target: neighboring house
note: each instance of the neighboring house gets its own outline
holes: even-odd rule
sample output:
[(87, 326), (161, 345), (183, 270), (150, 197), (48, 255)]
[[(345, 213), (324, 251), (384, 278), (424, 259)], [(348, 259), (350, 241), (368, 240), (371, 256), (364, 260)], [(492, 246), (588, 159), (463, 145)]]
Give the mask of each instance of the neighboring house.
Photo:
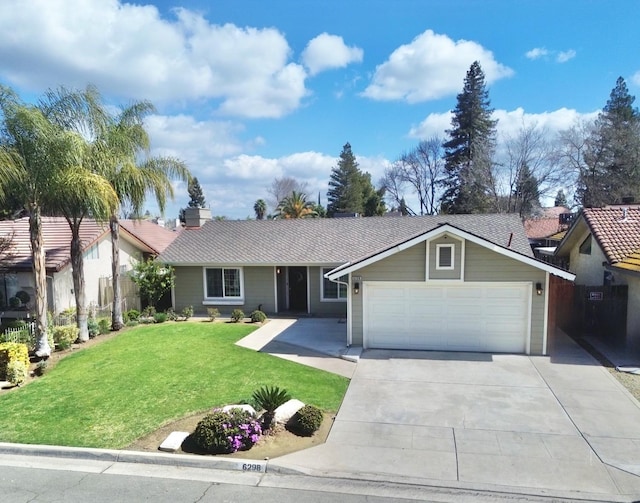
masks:
[[(75, 307), (74, 289), (70, 253), (71, 231), (65, 219), (60, 217), (43, 217), (42, 221), (47, 277), (47, 295), (48, 309), (55, 313)], [(6, 272), (0, 274), (0, 312), (5, 312), (4, 317), (24, 317), (29, 311), (11, 311), (8, 300), (21, 290), (27, 292), (33, 300), (35, 284), (32, 269), (28, 218), (0, 221), (0, 237), (13, 236), (10, 261), (4, 265)], [(86, 218), (80, 228), (84, 257), (87, 305), (105, 307), (112, 301), (111, 286), (111, 238), (107, 224), (98, 223)], [(121, 221), (120, 242), (120, 266), (123, 273), (131, 269), (132, 264), (146, 256), (157, 255), (175, 238), (176, 234), (149, 222), (125, 221)], [(125, 288), (122, 296), (130, 303), (129, 308), (139, 306), (139, 298), (132, 285), (127, 283), (127, 278), (123, 275)]]
[(557, 265), (562, 266), (566, 264), (554, 262), (554, 255), (555, 249), (564, 236), (570, 225), (573, 215), (568, 208), (561, 206), (544, 208), (542, 214), (538, 216), (526, 219), (523, 222), (526, 234), (533, 251), (536, 258)]
[(577, 217), (556, 250), (556, 255), (568, 261), (568, 269), (576, 275), (576, 284), (588, 286), (627, 285), (627, 306), (626, 335), (629, 342), (640, 344), (640, 209), (636, 206), (620, 205), (601, 208), (585, 208)]
[(199, 227), (192, 222), (159, 258), (175, 267), (174, 307), (179, 310), (191, 304), (197, 313), (204, 313), (209, 306), (226, 312), (239, 307), (247, 314), (259, 308), (270, 314), (295, 313), (306, 315), (347, 317), (347, 344), (376, 348), (453, 350), (547, 354), (550, 273), (571, 281), (574, 275), (534, 258), (518, 215), (448, 215), (444, 216), (280, 220), (206, 221)]

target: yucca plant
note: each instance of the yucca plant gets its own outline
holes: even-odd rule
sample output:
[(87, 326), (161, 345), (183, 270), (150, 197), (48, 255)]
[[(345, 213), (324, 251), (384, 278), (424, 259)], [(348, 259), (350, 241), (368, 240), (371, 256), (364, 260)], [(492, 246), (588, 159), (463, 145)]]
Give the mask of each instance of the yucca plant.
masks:
[(257, 407), (265, 411), (262, 417), (262, 427), (263, 431), (270, 428), (277, 408), (292, 398), (287, 391), (276, 386), (271, 387), (267, 386), (264, 386), (253, 393), (252, 397)]

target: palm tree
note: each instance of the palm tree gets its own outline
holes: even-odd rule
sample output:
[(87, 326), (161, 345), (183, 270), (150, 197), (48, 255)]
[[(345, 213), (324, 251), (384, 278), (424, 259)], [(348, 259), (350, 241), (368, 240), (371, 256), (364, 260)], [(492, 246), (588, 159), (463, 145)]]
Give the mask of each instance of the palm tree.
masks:
[(35, 284), (36, 336), (36, 354), (45, 357), (50, 355), (51, 349), (48, 342), (47, 331), (46, 271), (41, 222), (42, 206), (50, 195), (48, 182), (56, 166), (49, 162), (47, 154), (55, 149), (56, 143), (65, 141), (60, 133), (42, 114), (37, 108), (23, 104), (11, 90), (5, 87), (0, 87), (0, 110), (2, 121), (2, 128), (0, 142), (0, 200), (4, 201), (10, 191), (20, 198), (20, 204), (28, 210), (32, 264)]
[[(173, 199), (174, 195), (172, 180), (191, 181), (191, 174), (184, 163), (171, 157), (149, 157), (150, 141), (148, 134), (144, 127), (144, 118), (155, 110), (152, 104), (142, 100), (122, 109), (118, 115), (108, 117), (107, 126), (96, 140), (95, 155), (93, 159), (93, 170), (101, 174), (110, 182), (122, 205), (127, 205), (133, 214), (139, 214), (143, 207), (147, 193), (153, 193), (159, 208), (162, 213), (166, 205), (167, 196)], [(113, 293), (112, 330), (119, 330), (123, 325), (120, 278), (119, 250), (119, 223), (117, 207), (109, 217), (112, 248), (112, 277)]]
[[(41, 103), (37, 106), (24, 104), (11, 89), (0, 86), (0, 116), (1, 120), (0, 143), (0, 196), (7, 196), (10, 190), (12, 196), (18, 199), (29, 215), (30, 241), (35, 287), (36, 356), (45, 357), (51, 354), (47, 336), (47, 312), (45, 256), (43, 243), (41, 214), (58, 208), (58, 202), (74, 196), (83, 199), (92, 211), (100, 209), (94, 202), (92, 192), (100, 180), (94, 180), (86, 170), (81, 170), (82, 160), (86, 152), (86, 142), (82, 136), (61, 126), (60, 122), (55, 121), (50, 113), (52, 109)], [(62, 102), (57, 102), (59, 112), (65, 107)], [(109, 196), (105, 195), (104, 201), (109, 200)]]
[(312, 202), (307, 201), (306, 194), (294, 191), (280, 202), (276, 211), (275, 218), (282, 219), (311, 218), (317, 217), (317, 213), (314, 209)]
[(61, 171), (55, 181), (56, 197), (51, 203), (51, 210), (64, 216), (70, 227), (72, 236), (70, 250), (79, 337), (79, 341), (83, 342), (89, 339), (84, 274), (84, 261), (80, 230), (83, 220), (88, 217), (98, 220), (106, 221), (119, 206), (119, 200), (117, 194), (107, 179), (93, 169), (96, 159), (103, 159), (107, 153), (99, 140), (108, 126), (108, 115), (103, 108), (98, 90), (89, 85), (84, 91), (69, 90), (63, 87), (47, 92), (39, 105), (49, 120), (65, 131), (68, 136), (75, 138), (77, 155), (74, 163), (69, 169)]
[(265, 216), (267, 210), (267, 206), (265, 201), (263, 199), (259, 199), (255, 202), (254, 207), (254, 209), (257, 221), (258, 220), (263, 220)]

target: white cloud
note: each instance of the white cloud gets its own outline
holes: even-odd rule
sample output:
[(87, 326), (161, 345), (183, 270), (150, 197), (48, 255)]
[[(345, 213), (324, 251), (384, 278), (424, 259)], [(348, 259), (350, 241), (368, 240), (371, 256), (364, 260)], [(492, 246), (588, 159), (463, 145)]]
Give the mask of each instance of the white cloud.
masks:
[(230, 115), (249, 117), (279, 117), (296, 109), (307, 92), (305, 85), (306, 72), (302, 66), (289, 61), (291, 50), (283, 34), (273, 28), (241, 28), (231, 24), (219, 25), (211, 24), (199, 14), (183, 8), (175, 9), (173, 19), (162, 18), (156, 7), (122, 3), (118, 0), (5, 0), (0, 3), (0, 75), (13, 84), (35, 91), (61, 84), (78, 87), (93, 82), (105, 93), (123, 98), (144, 98), (163, 101), (211, 99), (220, 101), (220, 111)]
[[(582, 113), (572, 109), (562, 108), (551, 112), (533, 113), (526, 113), (522, 107), (511, 111), (499, 110), (494, 111), (493, 118), (498, 120), (497, 133), (499, 137), (514, 136), (524, 126), (534, 125), (547, 131), (550, 136), (570, 127), (580, 120), (591, 120), (595, 118), (598, 112)], [(447, 112), (439, 114), (430, 114), (418, 125), (411, 128), (408, 136), (419, 140), (435, 136), (446, 137), (445, 131), (451, 128), (451, 112)]]
[(632, 83), (638, 86), (640, 86), (640, 70), (639, 70), (632, 75), (631, 78)]
[(529, 59), (535, 60), (546, 56), (550, 53), (547, 49), (543, 48), (535, 48), (525, 53), (525, 56)]
[(326, 33), (322, 33), (310, 41), (303, 52), (302, 57), (303, 64), (308, 68), (310, 74), (314, 75), (322, 71), (329, 69), (346, 67), (349, 63), (361, 62), (363, 58), (363, 49), (353, 46), (347, 46), (342, 37)]
[(436, 34), (431, 29), (416, 37), (410, 44), (400, 46), (390, 55), (389, 59), (377, 67), (371, 83), (362, 94), (366, 97), (377, 100), (405, 100), (410, 103), (414, 103), (441, 98), (459, 92), (468, 69), (475, 60), (479, 61), (485, 74), (485, 81), (489, 84), (499, 79), (513, 75), (513, 70), (497, 62), (492, 52), (473, 41), (461, 40), (455, 41), (445, 35)]
[(533, 48), (525, 53), (525, 57), (531, 60), (544, 59), (549, 61), (549, 57), (553, 57), (555, 62), (560, 63), (565, 63), (574, 58), (577, 54), (575, 50), (571, 49), (566, 50), (566, 51), (548, 50), (545, 48)]
[(565, 51), (561, 51), (557, 54), (556, 61), (559, 63), (564, 63), (572, 59), (576, 56), (576, 51), (572, 49), (570, 49)]

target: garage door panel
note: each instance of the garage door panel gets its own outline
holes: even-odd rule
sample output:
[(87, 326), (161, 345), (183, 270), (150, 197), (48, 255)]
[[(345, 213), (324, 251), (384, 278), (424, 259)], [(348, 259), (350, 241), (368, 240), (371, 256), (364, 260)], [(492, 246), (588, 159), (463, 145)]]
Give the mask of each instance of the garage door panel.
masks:
[(367, 283), (363, 301), (365, 305), (365, 344), (371, 348), (506, 352), (525, 352), (528, 334), (530, 306), (530, 284), (503, 284), (495, 283), (444, 285), (431, 285), (427, 283), (381, 284)]

